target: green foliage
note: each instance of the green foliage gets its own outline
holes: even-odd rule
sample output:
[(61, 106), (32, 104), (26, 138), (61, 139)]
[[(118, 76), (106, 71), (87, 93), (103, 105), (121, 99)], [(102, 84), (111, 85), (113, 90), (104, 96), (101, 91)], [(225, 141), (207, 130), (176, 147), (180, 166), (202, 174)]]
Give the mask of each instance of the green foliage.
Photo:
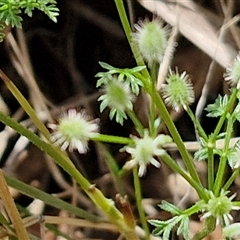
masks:
[(162, 235), (162, 239), (165, 240), (169, 240), (170, 238), (170, 234), (174, 226), (178, 224), (181, 219), (180, 220), (179, 216), (176, 216), (170, 219), (165, 221), (157, 220), (149, 220), (149, 223), (154, 226), (156, 227), (153, 232), (154, 235)]
[(105, 69), (109, 71), (107, 72), (98, 72), (100, 73), (96, 74), (96, 77), (100, 77), (100, 78), (97, 83), (97, 87), (99, 87), (103, 84), (106, 84), (110, 77), (117, 74), (119, 80), (127, 82), (130, 86), (131, 89), (134, 94), (138, 95), (140, 90), (139, 87), (144, 85), (142, 83), (134, 74), (135, 74), (141, 71), (147, 67), (143, 66), (138, 66), (130, 69), (128, 68), (123, 69), (119, 68), (116, 68), (108, 64), (103, 62), (99, 62), (100, 66)]
[(24, 13), (28, 15), (30, 17), (32, 17), (33, 10), (37, 9), (45, 13), (52, 21), (57, 22), (57, 18), (56, 18), (59, 14), (59, 10), (56, 6), (57, 2), (54, 0), (0, 0), (0, 22), (1, 20), (0, 27), (0, 41), (2, 41), (4, 36), (3, 31), (6, 25), (7, 26), (15, 27), (20, 28), (22, 27), (22, 22), (23, 20), (21, 16)]
[(185, 240), (191, 239), (189, 237), (189, 218), (188, 214), (186, 214), (179, 208), (172, 204), (165, 201), (164, 202), (163, 200), (161, 205), (159, 205), (161, 209), (165, 210), (165, 211), (169, 212), (175, 216), (165, 221), (157, 220), (149, 220), (150, 224), (156, 227), (153, 232), (154, 235), (161, 235), (163, 240), (169, 240), (170, 234), (172, 230), (175, 226), (179, 225), (177, 232), (178, 235), (182, 234)]
[(220, 117), (224, 112), (227, 106), (228, 102), (228, 96), (226, 95), (222, 96), (220, 94), (213, 104), (210, 104), (204, 109), (209, 112), (207, 115), (207, 116), (212, 117)]

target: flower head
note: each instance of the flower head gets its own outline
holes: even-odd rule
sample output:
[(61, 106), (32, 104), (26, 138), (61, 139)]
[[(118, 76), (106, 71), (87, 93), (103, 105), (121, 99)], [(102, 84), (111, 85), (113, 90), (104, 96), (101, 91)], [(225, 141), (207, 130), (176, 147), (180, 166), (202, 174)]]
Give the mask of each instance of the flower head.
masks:
[(86, 153), (88, 145), (88, 142), (91, 138), (96, 136), (99, 129), (98, 123), (98, 119), (91, 120), (90, 116), (88, 116), (84, 110), (77, 112), (76, 109), (70, 109), (60, 117), (58, 124), (49, 123), (47, 126), (53, 130), (50, 140), (54, 142), (54, 145), (61, 146), (61, 150), (65, 151), (68, 147), (70, 151), (74, 151), (72, 150), (77, 149), (79, 153)]
[(134, 95), (132, 94), (128, 83), (123, 82), (111, 77), (111, 81), (108, 82), (108, 84), (104, 85), (105, 94), (99, 97), (97, 101), (102, 101), (100, 107), (100, 111), (102, 112), (107, 106), (110, 107), (110, 119), (112, 119), (116, 114), (116, 120), (118, 123), (123, 124), (123, 119), (127, 118), (125, 111), (128, 110), (132, 110), (133, 108), (133, 103), (132, 103), (135, 99)]
[(202, 207), (203, 210), (207, 212), (201, 217), (201, 219), (205, 219), (211, 216), (215, 217), (217, 220), (217, 224), (222, 223), (223, 220), (224, 225), (229, 225), (232, 220), (232, 217), (230, 213), (231, 210), (239, 210), (240, 208), (240, 207), (234, 205), (234, 203), (232, 201), (235, 196), (235, 194), (230, 197), (227, 197), (228, 191), (224, 191), (223, 188), (220, 193), (220, 196), (216, 197), (211, 190), (209, 193), (210, 198), (207, 203), (205, 203)]
[(144, 21), (140, 21), (137, 25), (136, 23), (135, 27), (137, 31), (133, 34), (133, 38), (136, 42), (138, 46), (141, 53), (146, 61), (148, 62), (149, 66), (151, 66), (154, 61), (159, 62), (162, 60), (165, 50), (167, 46), (167, 36), (168, 34), (166, 28), (162, 28), (162, 24), (160, 21), (156, 20), (150, 21), (146, 20)]
[(180, 75), (178, 71), (174, 72), (170, 70), (170, 73), (166, 80), (167, 84), (163, 84), (162, 90), (163, 96), (167, 105), (171, 106), (176, 111), (180, 111), (182, 108), (186, 108), (186, 106), (194, 102), (194, 92), (193, 87), (186, 72), (184, 72)]
[(233, 63), (230, 67), (228, 67), (225, 74), (224, 73), (225, 80), (229, 82), (231, 86), (233, 86), (239, 89), (240, 87), (240, 54), (238, 54)]
[(140, 177), (143, 176), (146, 171), (147, 164), (151, 164), (158, 168), (160, 167), (160, 163), (153, 157), (158, 156), (165, 154), (165, 151), (161, 146), (166, 143), (171, 142), (171, 137), (164, 135), (163, 134), (159, 135), (155, 138), (150, 137), (148, 131), (145, 131), (144, 134), (143, 138), (141, 138), (133, 137), (134, 142), (134, 146), (127, 146), (122, 149), (131, 154), (131, 160), (126, 163), (126, 168), (131, 168), (136, 165), (139, 165), (139, 169), (138, 174)]

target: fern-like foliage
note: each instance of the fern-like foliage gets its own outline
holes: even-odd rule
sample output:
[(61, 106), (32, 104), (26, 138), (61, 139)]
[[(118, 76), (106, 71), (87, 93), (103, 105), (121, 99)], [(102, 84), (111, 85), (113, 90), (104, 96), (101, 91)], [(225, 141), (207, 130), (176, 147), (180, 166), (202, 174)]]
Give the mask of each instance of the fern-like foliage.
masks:
[(59, 10), (56, 5), (58, 3), (54, 0), (0, 0), (0, 41), (2, 41), (4, 36), (4, 32), (3, 32), (6, 26), (8, 26), (20, 28), (22, 27), (22, 22), (23, 20), (21, 16), (23, 13), (29, 15), (27, 16), (32, 17), (33, 10), (37, 9), (45, 13), (52, 21), (57, 22), (57, 18), (56, 18), (59, 14)]

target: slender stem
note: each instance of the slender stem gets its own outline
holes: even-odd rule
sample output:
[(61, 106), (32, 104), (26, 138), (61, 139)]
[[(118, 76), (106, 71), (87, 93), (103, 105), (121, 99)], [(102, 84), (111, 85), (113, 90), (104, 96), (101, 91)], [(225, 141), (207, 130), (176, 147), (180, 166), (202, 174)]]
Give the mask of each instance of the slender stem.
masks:
[(234, 201), (234, 206), (236, 206), (240, 207), (240, 201)]
[[(155, 131), (154, 127), (154, 123), (156, 116), (156, 107), (152, 100), (150, 98), (150, 104), (149, 121), (149, 128), (150, 136), (154, 136), (156, 134)], [(157, 74), (158, 63), (155, 60), (152, 65), (150, 70), (151, 78), (151, 83), (152, 91), (156, 88)]]
[[(133, 43), (132, 38), (132, 32), (130, 24), (127, 17), (125, 8), (122, 0), (114, 0), (123, 28), (130, 46), (137, 64), (139, 66), (144, 66), (145, 64), (142, 57), (140, 52), (137, 46)], [(150, 79), (150, 77), (147, 69), (146, 68), (141, 71), (146, 79)]]
[(151, 137), (154, 137), (156, 133), (155, 132), (154, 123), (156, 115), (156, 107), (154, 103), (150, 100), (150, 104), (149, 115), (149, 133)]
[(195, 213), (199, 212), (201, 210), (199, 206), (199, 204), (196, 204), (187, 209), (183, 211), (184, 214), (188, 216), (190, 216), (194, 214)]
[(126, 145), (134, 143), (132, 142), (134, 141), (130, 138), (115, 136), (111, 135), (100, 134), (96, 135), (97, 136), (91, 138), (91, 140), (98, 142), (100, 142), (113, 143)]
[(205, 221), (204, 227), (203, 230), (200, 231), (196, 233), (194, 237), (190, 240), (201, 240), (207, 236), (212, 232), (213, 232), (216, 226), (216, 219), (213, 217), (208, 217)]
[(213, 190), (214, 182), (214, 160), (213, 147), (212, 147), (208, 144), (209, 145), (208, 150), (208, 165), (207, 163), (208, 171), (208, 188), (209, 190)]
[(153, 88), (157, 87), (156, 86), (157, 79), (158, 75), (158, 71), (159, 65), (157, 61), (153, 61), (152, 65), (150, 69), (150, 74), (152, 82)]
[(138, 174), (138, 171), (136, 165), (133, 169), (133, 175), (134, 181), (135, 193), (137, 206), (140, 219), (141, 223), (146, 235), (145, 238), (146, 240), (150, 240), (150, 234), (146, 217), (143, 209), (142, 202), (142, 196), (140, 182)]
[(167, 153), (163, 155), (162, 154), (161, 158), (164, 163), (168, 166), (175, 172), (179, 173), (185, 180), (189, 182), (189, 183), (196, 191), (200, 197), (202, 199), (207, 200), (207, 197), (203, 187), (186, 173), (171, 157)]
[(0, 170), (0, 197), (11, 221), (12, 222), (17, 235), (18, 239), (30, 240), (26, 228), (25, 228), (19, 213), (11, 195), (9, 191), (9, 189), (5, 180), (3, 174), (2, 170)]
[(134, 111), (131, 111), (127, 110), (126, 112), (127, 114), (130, 118), (134, 124), (136, 129), (140, 136), (143, 136), (144, 134), (144, 128), (141, 122), (137, 116)]
[(216, 197), (219, 193), (222, 186), (224, 174), (225, 174), (225, 170), (227, 162), (227, 154), (231, 137), (233, 126), (233, 119), (230, 117), (228, 121), (227, 129), (226, 130), (226, 134), (223, 151), (222, 150), (222, 155), (220, 158), (220, 162), (219, 164), (217, 173), (214, 186), (214, 193)]
[(117, 191), (118, 192), (122, 195), (125, 195), (124, 187), (123, 185), (123, 181), (121, 181), (120, 170), (117, 164), (117, 163), (113, 157), (104, 144), (100, 143), (98, 143), (98, 144), (100, 151), (104, 157), (104, 161), (105, 161), (112, 175)]
[(198, 119), (199, 118), (196, 118), (195, 114), (194, 114), (189, 106), (186, 106), (186, 109), (185, 109), (191, 119), (194, 124), (196, 129), (198, 132), (199, 136), (201, 136), (206, 142), (208, 139), (208, 137), (201, 125)]
[(196, 170), (191, 157), (190, 156), (182, 140), (170, 115), (161, 97), (156, 89), (152, 89), (150, 83), (140, 74), (135, 75), (143, 82), (145, 91), (151, 96), (153, 102), (154, 102), (158, 109), (160, 114), (170, 133), (173, 139), (176, 144), (181, 155), (184, 163), (188, 170), (192, 178), (201, 185), (202, 185), (199, 177)]
[(192, 178), (201, 185), (201, 182), (194, 165), (192, 159), (189, 154), (176, 128), (176, 127), (173, 122), (162, 99), (156, 90), (149, 93), (151, 96), (154, 102), (158, 108), (162, 118), (168, 129), (174, 141), (178, 147), (178, 149), (182, 157), (184, 163)]
[(41, 122), (35, 112), (31, 106), (22, 94), (17, 88), (11, 80), (6, 76), (4, 72), (0, 69), (0, 76), (2, 80), (3, 80), (7, 87), (17, 100), (31, 119), (38, 129), (43, 135), (46, 139), (49, 139), (50, 134), (48, 130), (45, 125)]
[(208, 137), (201, 125), (198, 119), (198, 117), (197, 119), (189, 106), (187, 106), (186, 109), (186, 111), (190, 117), (195, 126), (195, 127), (198, 132), (199, 136), (200, 136), (207, 142), (208, 142), (208, 163), (207, 165), (208, 169), (207, 174), (208, 172), (208, 189), (212, 190), (213, 189), (214, 181), (214, 160), (213, 149), (215, 146), (216, 145), (209, 140), (208, 139)]
[(236, 169), (232, 174), (223, 187), (223, 188), (225, 191), (228, 190), (231, 185), (234, 181), (239, 175), (240, 171), (240, 169)]

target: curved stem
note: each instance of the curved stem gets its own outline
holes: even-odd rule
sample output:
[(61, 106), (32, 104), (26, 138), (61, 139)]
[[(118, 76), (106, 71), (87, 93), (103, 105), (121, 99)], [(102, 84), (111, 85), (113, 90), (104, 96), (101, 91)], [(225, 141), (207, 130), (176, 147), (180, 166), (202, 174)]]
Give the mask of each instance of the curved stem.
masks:
[(195, 234), (195, 236), (190, 240), (201, 240), (207, 236), (212, 232), (213, 232), (216, 226), (216, 221), (214, 217), (210, 217), (206, 219), (205, 222), (203, 230), (202, 230)]

